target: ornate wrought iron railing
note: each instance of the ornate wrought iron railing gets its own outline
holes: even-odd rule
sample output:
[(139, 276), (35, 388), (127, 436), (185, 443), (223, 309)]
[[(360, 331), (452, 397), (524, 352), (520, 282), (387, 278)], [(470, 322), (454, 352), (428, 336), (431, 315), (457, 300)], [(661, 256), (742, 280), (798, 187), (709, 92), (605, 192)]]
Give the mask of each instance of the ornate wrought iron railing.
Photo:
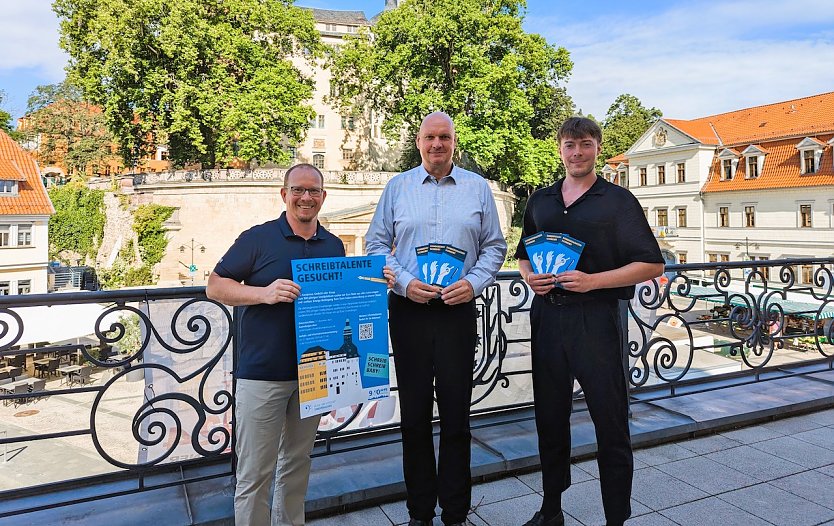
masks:
[[(168, 470), (224, 460), (224, 469), (161, 483), (166, 486), (230, 474), (227, 458), (232, 448), (234, 314), (224, 306), (206, 298), (202, 287), (1, 297), (0, 302), (0, 359), (9, 364), (0, 369), (0, 428), (0, 452), (3, 463), (20, 463), (22, 449), (46, 442), (76, 450), (91, 445), (95, 455), (87, 472), (77, 471), (77, 477), (133, 476), (138, 482), (132, 492), (161, 486), (147, 483), (149, 476)], [(788, 376), (798, 367), (834, 368), (834, 258), (670, 265), (662, 278), (638, 286), (636, 297), (622, 306), (630, 387), (643, 398), (675, 396), (678, 388), (713, 389), (715, 379), (736, 378), (744, 382), (764, 381), (775, 371)], [(473, 426), (483, 425), (478, 415), (504, 415), (506, 421), (516, 418), (533, 403), (530, 375), (528, 310), (533, 295), (516, 272), (505, 272), (478, 300), (480, 340), (474, 360)], [(396, 441), (396, 403), (390, 400), (388, 408), (375, 403), (331, 413), (322, 419), (318, 455), (359, 447), (352, 440), (359, 436), (378, 436), (377, 444)], [(21, 393), (7, 387), (21, 380), (1, 376), (19, 362), (24, 355), (21, 374), (43, 373), (48, 382)], [(34, 491), (47, 492), (75, 477), (57, 470), (59, 480), (34, 481), (29, 488), (0, 488), (0, 496), (13, 498)], [(69, 404), (75, 412), (59, 421), (36, 422), (35, 413), (47, 413), (46, 397)], [(74, 337), (61, 339), (43, 336), (62, 323), (70, 323)], [(91, 308), (96, 312), (74, 322), (69, 314)], [(26, 472), (49, 471), (49, 466), (24, 466)], [(108, 496), (101, 493), (48, 506)], [(61, 360), (62, 366), (47, 372), (49, 360)], [(32, 425), (17, 425), (31, 417)]]

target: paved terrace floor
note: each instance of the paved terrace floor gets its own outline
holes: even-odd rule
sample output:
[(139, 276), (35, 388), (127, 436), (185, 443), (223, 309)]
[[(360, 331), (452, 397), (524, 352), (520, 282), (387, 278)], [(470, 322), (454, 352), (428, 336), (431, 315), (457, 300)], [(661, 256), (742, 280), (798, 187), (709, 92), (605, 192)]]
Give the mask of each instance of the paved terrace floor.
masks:
[[(768, 373), (768, 381), (749, 383), (750, 377), (714, 381), (713, 390), (687, 393), (683, 387), (676, 398), (649, 400), (641, 393), (632, 403), (631, 429), (636, 451), (632, 526), (683, 525), (719, 525), (834, 526), (834, 371), (802, 365)], [(359, 437), (335, 444), (336, 453), (314, 459), (307, 505), (311, 526), (385, 526), (407, 523), (399, 443), (387, 443), (393, 436)], [(45, 494), (0, 501), (0, 526), (109, 524), (140, 525), (232, 524), (232, 485), (229, 476), (21, 515), (7, 515), (24, 506), (43, 505), (57, 496)], [(534, 424), (527, 409), (510, 415), (481, 418), (474, 422), (472, 452), (473, 475), (479, 483), (474, 487), (470, 522), (476, 525), (519, 526), (539, 508), (541, 487)], [(604, 523), (594, 454), (595, 438), (587, 411), (576, 411), (572, 417), (573, 484), (562, 499), (569, 525), (598, 526)], [(70, 490), (73, 498), (126, 489), (128, 484), (111, 483), (109, 487), (81, 487)], [(159, 476), (167, 481), (174, 475)]]
[[(834, 408), (817, 412), (635, 451), (634, 493), (632, 501), (633, 517), (626, 524), (630, 526), (789, 526), (834, 525)], [(471, 513), (468, 518), (472, 525), (518, 526), (531, 517), (540, 505), (542, 489), (540, 471), (529, 473), (478, 484), (473, 488)], [(562, 498), (568, 526), (595, 526), (604, 524), (596, 460), (575, 462), (572, 467), (572, 485)], [(398, 525), (407, 523), (408, 518), (404, 500), (312, 520), (310, 526)], [(435, 526), (443, 524), (436, 517)]]

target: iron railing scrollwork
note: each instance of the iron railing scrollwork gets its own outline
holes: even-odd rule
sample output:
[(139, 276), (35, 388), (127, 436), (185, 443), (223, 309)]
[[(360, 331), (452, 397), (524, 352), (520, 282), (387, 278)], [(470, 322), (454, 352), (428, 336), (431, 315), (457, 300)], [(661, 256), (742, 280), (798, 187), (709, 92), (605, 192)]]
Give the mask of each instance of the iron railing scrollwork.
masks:
[[(175, 450), (184, 438), (196, 456), (209, 459), (225, 456), (233, 443), (231, 421), (234, 399), (230, 385), (236, 326), (232, 313), (221, 304), (206, 298), (203, 287), (0, 297), (0, 358), (9, 359), (24, 353), (62, 353), (79, 350), (82, 361), (111, 376), (96, 383), (77, 387), (59, 386), (41, 392), (0, 395), (3, 404), (83, 393), (95, 393), (89, 408), (89, 427), (0, 438), (0, 444), (19, 444), (34, 440), (58, 440), (89, 434), (98, 455), (111, 466), (141, 476), (180, 462)], [(816, 364), (825, 369), (834, 369), (834, 257), (746, 262), (669, 265), (663, 277), (640, 285), (628, 306), (627, 373), (633, 391), (650, 390), (659, 397), (676, 396), (676, 386), (714, 380), (726, 374), (748, 374), (751, 381), (759, 381), (763, 371), (796, 363)], [(479, 340), (473, 359), (473, 414), (529, 408), (529, 396), (508, 397), (513, 390), (530, 390), (528, 315), (532, 293), (517, 272), (501, 272), (498, 282), (488, 287), (476, 301)], [(27, 332), (25, 309), (36, 306), (79, 305), (105, 305), (88, 332), (99, 345), (59, 342), (24, 349), (20, 344)], [(130, 417), (127, 433), (143, 454), (131, 459), (112, 451), (103, 426), (108, 397), (129, 374), (144, 379), (144, 396)], [(396, 420), (363, 425), (371, 404), (359, 404), (336, 424), (319, 432), (329, 454), (334, 441), (397, 428)], [(107, 357), (101, 350), (124, 345), (129, 336), (128, 317), (138, 323), (140, 336), (128, 353)], [(716, 371), (707, 370), (715, 363), (721, 364)], [(499, 393), (501, 403), (492, 402)]]

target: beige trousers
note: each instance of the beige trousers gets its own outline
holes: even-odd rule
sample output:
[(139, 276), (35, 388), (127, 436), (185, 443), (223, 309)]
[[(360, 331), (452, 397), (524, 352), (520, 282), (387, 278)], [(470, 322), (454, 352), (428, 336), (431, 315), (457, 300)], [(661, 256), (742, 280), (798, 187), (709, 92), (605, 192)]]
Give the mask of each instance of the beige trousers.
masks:
[(311, 462), (310, 455), (319, 421), (318, 417), (300, 419), (297, 381), (264, 381), (239, 379), (236, 383), (235, 404), (235, 427), (237, 462), (234, 506), (236, 526), (299, 526), (305, 524), (304, 507)]

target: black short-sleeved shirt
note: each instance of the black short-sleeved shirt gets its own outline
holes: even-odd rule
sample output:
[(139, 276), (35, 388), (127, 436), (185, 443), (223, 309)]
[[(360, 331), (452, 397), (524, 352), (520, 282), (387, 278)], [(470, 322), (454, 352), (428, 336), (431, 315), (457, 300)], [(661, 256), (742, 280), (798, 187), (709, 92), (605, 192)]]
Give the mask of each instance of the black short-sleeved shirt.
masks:
[[(283, 212), (278, 219), (258, 225), (242, 233), (215, 267), (214, 272), (223, 277), (254, 286), (265, 286), (277, 279), (292, 279), (291, 259), (345, 256), (344, 246), (340, 239), (319, 225), (316, 234), (308, 240), (294, 234)], [(292, 303), (283, 302), (273, 305), (262, 304), (246, 306), (241, 309), (238, 358), (235, 368), (236, 377), (253, 380), (287, 381), (297, 379), (297, 367), (294, 322), (294, 307)]]
[[(586, 273), (596, 273), (616, 269), (633, 262), (664, 263), (660, 250), (637, 199), (628, 190), (597, 177), (595, 183), (578, 199), (567, 208), (564, 203), (562, 191), (563, 179), (548, 187), (534, 192), (528, 200), (524, 216), (522, 238), (543, 231), (567, 234), (586, 243), (576, 269)], [(586, 293), (603, 298), (630, 299), (634, 294), (635, 286), (607, 289), (599, 289)], [(519, 241), (515, 254), (516, 259), (529, 259), (523, 242)], [(563, 291), (568, 295), (577, 293)]]

